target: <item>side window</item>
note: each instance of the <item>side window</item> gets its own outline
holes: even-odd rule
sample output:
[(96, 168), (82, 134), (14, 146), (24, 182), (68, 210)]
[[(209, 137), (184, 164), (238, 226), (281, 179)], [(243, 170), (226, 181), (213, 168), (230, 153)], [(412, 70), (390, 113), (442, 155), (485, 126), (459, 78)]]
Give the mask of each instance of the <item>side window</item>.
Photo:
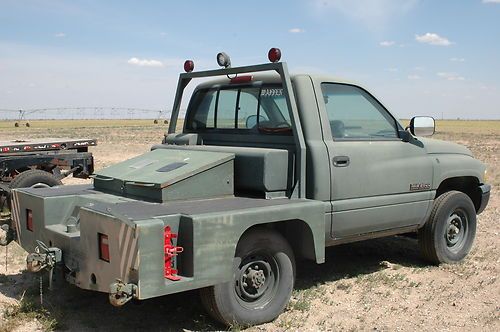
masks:
[(397, 129), (396, 122), (386, 110), (371, 96), (363, 90), (357, 87), (343, 84), (322, 83), (322, 91), (332, 133), (333, 139), (374, 139), (397, 138)]

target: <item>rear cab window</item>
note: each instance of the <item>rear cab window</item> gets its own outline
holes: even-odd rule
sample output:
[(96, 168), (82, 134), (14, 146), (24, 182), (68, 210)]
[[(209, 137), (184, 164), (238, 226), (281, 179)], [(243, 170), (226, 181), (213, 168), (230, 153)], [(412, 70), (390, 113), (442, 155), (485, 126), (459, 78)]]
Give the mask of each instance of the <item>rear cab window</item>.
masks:
[(202, 132), (206, 131), (231, 132), (266, 133), (291, 135), (292, 131), (289, 111), (282, 86), (278, 84), (265, 84), (259, 87), (253, 86), (224, 86), (216, 88), (208, 88), (197, 90), (192, 98), (187, 111), (185, 127), (187, 132)]

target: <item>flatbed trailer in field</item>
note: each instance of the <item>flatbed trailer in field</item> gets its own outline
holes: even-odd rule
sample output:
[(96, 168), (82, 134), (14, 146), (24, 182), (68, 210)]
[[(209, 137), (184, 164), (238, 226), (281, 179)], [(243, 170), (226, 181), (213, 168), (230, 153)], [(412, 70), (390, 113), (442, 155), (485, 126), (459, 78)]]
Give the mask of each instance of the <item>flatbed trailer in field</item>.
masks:
[(89, 147), (97, 145), (97, 140), (91, 139), (47, 138), (43, 139), (15, 140), (9, 141), (0, 141), (0, 220), (6, 220), (10, 219), (9, 198), (11, 189), (25, 187), (49, 187), (61, 184), (60, 179), (72, 175), (76, 178), (87, 178), (94, 172), (94, 163), (92, 153), (88, 152)]

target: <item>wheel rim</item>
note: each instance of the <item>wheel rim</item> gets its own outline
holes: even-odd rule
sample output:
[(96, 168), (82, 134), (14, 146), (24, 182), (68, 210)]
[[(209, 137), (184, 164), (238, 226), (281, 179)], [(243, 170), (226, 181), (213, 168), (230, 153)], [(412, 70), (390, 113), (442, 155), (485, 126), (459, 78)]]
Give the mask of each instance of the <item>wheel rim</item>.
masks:
[(32, 188), (50, 188), (50, 185), (49, 185), (45, 183), (35, 183), (37, 184), (33, 184), (33, 185), (29, 187)]
[(458, 252), (463, 246), (466, 240), (468, 233), (468, 218), (466, 213), (461, 209), (457, 209), (451, 213), (447, 219), (444, 237), (445, 238), (448, 249), (454, 252)]
[(254, 308), (263, 306), (270, 302), (274, 296), (276, 292), (279, 280), (279, 271), (278, 264), (272, 256), (265, 254), (253, 254), (243, 259), (237, 271), (234, 289), (239, 303), (243, 306), (249, 308)]

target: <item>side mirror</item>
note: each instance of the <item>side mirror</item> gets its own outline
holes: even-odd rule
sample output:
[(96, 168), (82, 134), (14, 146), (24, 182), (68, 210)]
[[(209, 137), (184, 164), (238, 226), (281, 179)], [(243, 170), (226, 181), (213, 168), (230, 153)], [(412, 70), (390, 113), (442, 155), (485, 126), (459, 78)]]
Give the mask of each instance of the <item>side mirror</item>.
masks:
[[(257, 115), (250, 115), (246, 120), (246, 128), (248, 129), (252, 129), (256, 127), (258, 122), (257, 119)], [(259, 117), (259, 122), (262, 122), (266, 121), (265, 116), (264, 118), (261, 114)]]
[(425, 116), (416, 116), (418, 117), (413, 117), (410, 121), (409, 128), (412, 135), (417, 136), (430, 136), (434, 134), (435, 130), (435, 122), (434, 118)]

